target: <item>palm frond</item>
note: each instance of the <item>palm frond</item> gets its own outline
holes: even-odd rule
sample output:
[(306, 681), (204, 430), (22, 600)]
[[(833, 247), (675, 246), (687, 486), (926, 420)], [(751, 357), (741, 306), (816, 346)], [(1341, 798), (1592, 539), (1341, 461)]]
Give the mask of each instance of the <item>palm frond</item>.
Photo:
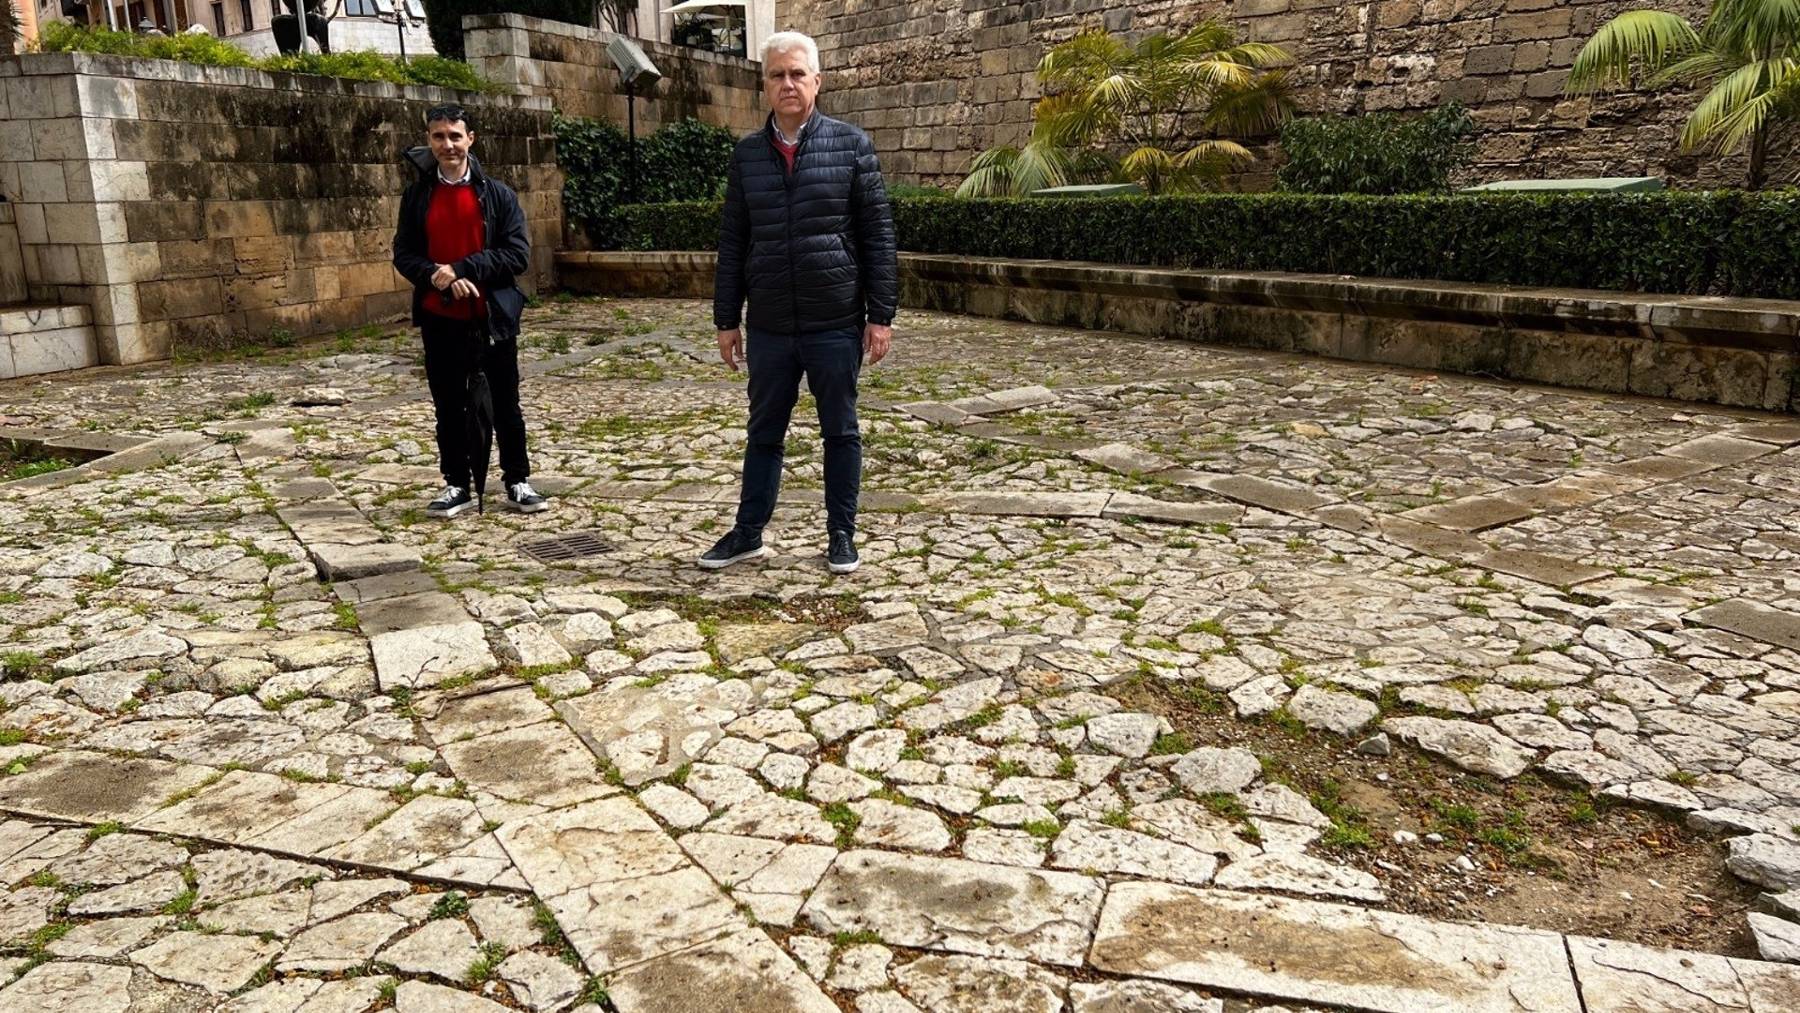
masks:
[(1672, 61), (1702, 47), (1700, 36), (1687, 21), (1673, 14), (1650, 10), (1634, 10), (1621, 15), (1600, 28), (1578, 54), (1570, 72), (1567, 88), (1571, 94), (1589, 94), (1604, 89), (1630, 87), (1634, 65), (1641, 65), (1647, 73), (1653, 74)]
[(1774, 112), (1800, 89), (1800, 61), (1790, 58), (1751, 62), (1723, 78), (1703, 97), (1685, 124), (1681, 139), (1683, 151), (1709, 147), (1721, 153), (1734, 151), (1767, 123)]
[(1290, 119), (1298, 105), (1291, 80), (1285, 72), (1275, 71), (1260, 75), (1246, 87), (1224, 90), (1215, 95), (1205, 121), (1209, 129), (1226, 133), (1249, 136), (1266, 134)]

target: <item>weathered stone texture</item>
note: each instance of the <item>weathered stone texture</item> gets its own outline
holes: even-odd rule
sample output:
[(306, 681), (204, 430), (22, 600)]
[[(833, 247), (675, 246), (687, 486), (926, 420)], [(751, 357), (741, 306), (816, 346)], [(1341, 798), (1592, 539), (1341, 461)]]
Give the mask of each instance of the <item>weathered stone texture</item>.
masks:
[[(465, 50), (469, 63), (488, 78), (515, 86), (521, 94), (548, 96), (564, 115), (606, 120), (624, 128), (627, 123), (627, 94), (605, 48), (614, 33), (514, 14), (496, 14), (465, 18)], [(638, 38), (637, 43), (664, 77), (637, 99), (636, 116), (640, 136), (666, 123), (692, 118), (742, 134), (760, 128), (764, 118), (758, 62)]]
[(522, 282), (529, 291), (549, 282), (561, 227), (561, 175), (555, 164), (549, 107), (542, 98), (462, 95), (444, 90), (82, 54), (29, 54), (0, 61), (8, 118), (0, 120), (0, 188), (14, 208), (28, 296), (37, 301), (90, 306), (101, 361), (130, 363), (164, 356), (179, 348), (266, 336), (279, 328), (300, 336), (394, 318), (410, 308), (410, 286), (389, 267), (399, 196), (415, 170), (401, 160), (403, 149), (422, 140), (422, 114), (432, 105), (459, 98), (475, 115), (482, 165), (519, 192), (534, 246), (532, 268)]
[[(1527, 176), (1661, 175), (1685, 182), (1742, 184), (1745, 160), (1681, 155), (1675, 141), (1694, 96), (1629, 94), (1592, 99), (1565, 99), (1564, 80), (1577, 52), (1598, 25), (1636, 5), (1615, 0), (1480, 0), (1384, 0), (1357, 4), (1299, 0), (1089, 2), (1085, 0), (927, 0), (882, 4), (819, 0), (780, 0), (777, 24), (814, 35), (820, 45), (827, 86), (822, 106), (869, 129), (888, 171), (900, 181), (957, 182), (974, 154), (993, 145), (1023, 143), (1040, 90), (1033, 71), (1045, 49), (1088, 27), (1130, 32), (1186, 29), (1207, 16), (1233, 23), (1245, 39), (1282, 45), (1297, 57), (1292, 75), (1303, 110), (1315, 113), (1423, 111), (1455, 99), (1470, 108), (1481, 128), (1473, 176), (1478, 180)], [(1267, 185), (1278, 162), (1272, 146), (1239, 182), (1250, 189)], [(1658, 7), (1697, 18), (1707, 6), (1694, 0)]]

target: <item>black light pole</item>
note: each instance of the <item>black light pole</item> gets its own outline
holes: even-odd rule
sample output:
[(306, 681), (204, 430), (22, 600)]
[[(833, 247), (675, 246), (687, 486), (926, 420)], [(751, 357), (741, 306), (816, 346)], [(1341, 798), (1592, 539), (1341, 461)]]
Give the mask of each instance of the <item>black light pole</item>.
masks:
[(628, 192), (632, 203), (638, 203), (638, 158), (635, 131), (635, 84), (629, 77), (626, 82), (628, 101), (628, 128), (630, 171)]
[(660, 72), (638, 46), (628, 38), (619, 34), (615, 34), (606, 47), (608, 55), (618, 69), (627, 95), (628, 111), (628, 135), (630, 166), (628, 184), (628, 192), (631, 202), (637, 203), (639, 190), (637, 150), (635, 132), (635, 98), (639, 88), (653, 86), (660, 78)]

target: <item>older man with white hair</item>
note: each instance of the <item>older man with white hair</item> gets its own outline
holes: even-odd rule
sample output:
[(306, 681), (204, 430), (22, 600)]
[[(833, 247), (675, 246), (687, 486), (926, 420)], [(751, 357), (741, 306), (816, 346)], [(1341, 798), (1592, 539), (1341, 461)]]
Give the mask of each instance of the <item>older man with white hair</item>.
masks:
[(762, 49), (765, 97), (772, 111), (763, 129), (738, 142), (730, 165), (715, 284), (714, 316), (721, 359), (735, 371), (747, 360), (750, 410), (741, 494), (734, 527), (698, 560), (708, 570), (767, 555), (761, 538), (778, 498), (786, 433), (803, 375), (816, 402), (824, 446), (827, 564), (832, 573), (849, 573), (859, 565), (855, 535), (863, 450), (856, 412), (858, 376), (865, 357), (871, 366), (887, 355), (898, 298), (897, 258), (891, 210), (873, 144), (861, 129), (821, 114), (815, 106), (821, 83), (817, 45), (802, 33), (771, 34)]

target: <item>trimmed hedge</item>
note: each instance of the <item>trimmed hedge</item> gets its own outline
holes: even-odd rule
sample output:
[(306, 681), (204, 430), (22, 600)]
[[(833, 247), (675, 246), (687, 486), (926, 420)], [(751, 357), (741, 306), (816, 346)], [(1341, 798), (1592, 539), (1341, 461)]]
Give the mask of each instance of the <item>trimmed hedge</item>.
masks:
[[(609, 122), (556, 116), (557, 160), (565, 172), (564, 209), (566, 217), (581, 226), (591, 242), (601, 249), (620, 246), (620, 215), (628, 207), (629, 143), (625, 132)], [(690, 119), (665, 124), (653, 133), (639, 138), (639, 193), (651, 201), (677, 201), (719, 197), (723, 192), (731, 154), (737, 138), (731, 131)]]
[[(895, 218), (900, 248), (913, 252), (997, 257), (1100, 261), (1120, 264), (1313, 273), (1651, 292), (1800, 299), (1800, 190), (1637, 194), (1407, 196), (1393, 197), (1250, 194), (1113, 198), (1084, 200), (895, 198)], [(635, 250), (716, 248), (720, 203), (709, 201), (620, 208), (622, 247)]]

